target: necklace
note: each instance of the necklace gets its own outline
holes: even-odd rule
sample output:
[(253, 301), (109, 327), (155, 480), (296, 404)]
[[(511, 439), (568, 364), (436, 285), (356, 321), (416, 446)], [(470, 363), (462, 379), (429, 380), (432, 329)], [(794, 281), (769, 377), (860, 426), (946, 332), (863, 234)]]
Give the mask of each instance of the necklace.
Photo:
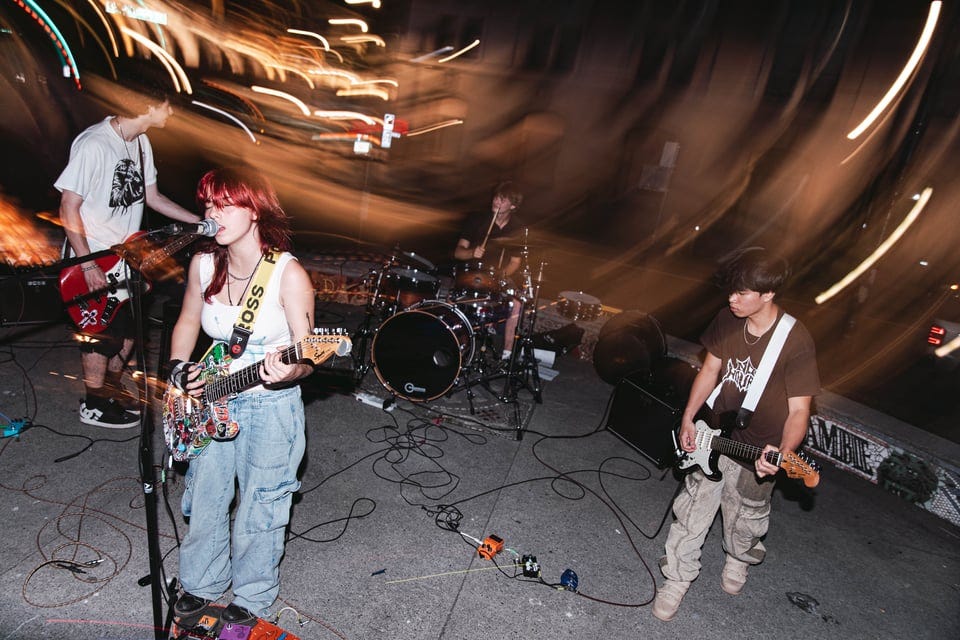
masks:
[(129, 149), (127, 145), (128, 143), (120, 123), (119, 118), (115, 118), (114, 121), (121, 138), (128, 161), (132, 161)]
[(235, 306), (232, 299), (231, 290), (230, 285), (231, 281), (238, 282), (246, 282), (250, 280), (255, 273), (260, 264), (259, 260), (253, 271), (247, 276), (242, 278), (234, 275), (227, 268), (227, 274), (229, 277), (226, 282), (228, 302), (229, 302), (230, 306)]
[(745, 318), (743, 326), (743, 336), (745, 343), (749, 346), (755, 345), (762, 339), (762, 335), (758, 337), (752, 342), (748, 339), (747, 325), (747, 321)]

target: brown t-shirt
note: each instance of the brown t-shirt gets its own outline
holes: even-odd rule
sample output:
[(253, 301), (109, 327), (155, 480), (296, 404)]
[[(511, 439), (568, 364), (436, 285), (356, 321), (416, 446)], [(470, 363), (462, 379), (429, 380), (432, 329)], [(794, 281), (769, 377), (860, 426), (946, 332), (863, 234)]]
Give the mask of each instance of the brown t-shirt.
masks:
[[(743, 429), (734, 428), (730, 433), (731, 439), (760, 447), (769, 444), (779, 446), (784, 425), (788, 412), (787, 399), (791, 397), (816, 396), (820, 389), (814, 342), (806, 328), (798, 320), (792, 328), (785, 343), (747, 428)], [(720, 382), (722, 387), (713, 407), (714, 414), (730, 416), (739, 410), (774, 331), (770, 329), (754, 344), (747, 344), (746, 337), (752, 342), (757, 338), (749, 334), (744, 336), (745, 319), (738, 318), (728, 309), (721, 310), (702, 335), (701, 342), (708, 351), (721, 360)], [(783, 313), (782, 309), (778, 316), (778, 322)]]

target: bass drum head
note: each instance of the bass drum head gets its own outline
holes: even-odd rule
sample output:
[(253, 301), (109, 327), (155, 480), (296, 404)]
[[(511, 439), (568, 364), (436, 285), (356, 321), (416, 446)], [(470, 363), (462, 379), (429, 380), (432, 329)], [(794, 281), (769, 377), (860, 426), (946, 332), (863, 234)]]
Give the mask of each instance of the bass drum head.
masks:
[(469, 364), (473, 356), (473, 329), (462, 312), (449, 304), (437, 301), (428, 301), (388, 318), (378, 329), (371, 346), (371, 356), (375, 372), (382, 385), (396, 395), (415, 402), (432, 400), (443, 395), (455, 384), (463, 367)]

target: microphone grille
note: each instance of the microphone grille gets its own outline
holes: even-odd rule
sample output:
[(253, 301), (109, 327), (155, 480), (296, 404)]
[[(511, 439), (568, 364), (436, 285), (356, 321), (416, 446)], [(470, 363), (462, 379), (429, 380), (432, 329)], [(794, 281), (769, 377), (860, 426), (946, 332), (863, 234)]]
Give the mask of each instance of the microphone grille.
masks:
[(210, 237), (215, 236), (221, 226), (213, 219), (206, 218), (200, 222), (198, 232), (202, 235)]

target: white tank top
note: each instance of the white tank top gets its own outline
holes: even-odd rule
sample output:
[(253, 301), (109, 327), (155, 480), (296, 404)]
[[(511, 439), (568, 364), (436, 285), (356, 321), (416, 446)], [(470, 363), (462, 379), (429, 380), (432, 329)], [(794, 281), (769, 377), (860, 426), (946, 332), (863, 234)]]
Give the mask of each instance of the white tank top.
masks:
[[(263, 359), (268, 352), (293, 344), (304, 336), (291, 336), (283, 308), (279, 302), (280, 282), (284, 269), (289, 262), (295, 259), (293, 255), (287, 252), (282, 252), (270, 277), (255, 325), (244, 352), (240, 357), (231, 362), (229, 371), (232, 372)], [(243, 304), (246, 299), (246, 290), (234, 306), (222, 303), (213, 297), (210, 303), (204, 303), (201, 314), (201, 324), (203, 331), (215, 341), (229, 341)], [(213, 254), (206, 253), (199, 256), (199, 271), (201, 292), (205, 291), (212, 279), (214, 270)]]

